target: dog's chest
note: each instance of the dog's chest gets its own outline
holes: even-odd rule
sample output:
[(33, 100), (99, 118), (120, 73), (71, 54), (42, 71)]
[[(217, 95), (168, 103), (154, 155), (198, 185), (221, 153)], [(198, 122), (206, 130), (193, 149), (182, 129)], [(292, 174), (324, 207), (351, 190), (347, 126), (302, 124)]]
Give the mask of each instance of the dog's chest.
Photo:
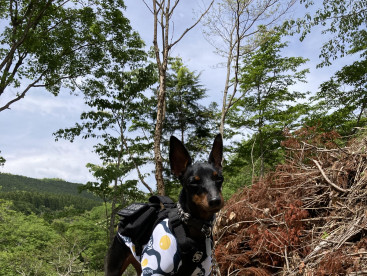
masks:
[[(125, 243), (130, 249), (135, 258), (141, 263), (142, 269), (142, 275), (175, 275), (182, 264), (181, 257), (178, 250), (176, 239), (171, 232), (168, 226), (168, 218), (159, 223), (155, 228), (148, 243), (144, 247), (141, 256), (137, 256), (135, 252), (135, 247), (130, 238), (119, 235)], [(198, 265), (192, 274), (194, 276), (205, 276), (210, 275), (211, 267), (211, 248), (207, 248), (207, 257), (202, 261)]]

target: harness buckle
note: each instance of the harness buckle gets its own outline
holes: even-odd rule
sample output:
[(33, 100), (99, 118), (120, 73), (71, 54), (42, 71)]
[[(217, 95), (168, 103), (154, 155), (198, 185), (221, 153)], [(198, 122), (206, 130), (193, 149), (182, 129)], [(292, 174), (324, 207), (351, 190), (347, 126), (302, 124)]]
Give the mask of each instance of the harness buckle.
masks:
[(197, 263), (201, 261), (199, 260), (201, 260), (203, 256), (203, 252), (199, 251), (197, 251), (193, 256), (192, 262)]
[(201, 232), (207, 237), (205, 238), (209, 238), (212, 232), (212, 230), (211, 226), (209, 226), (205, 224), (202, 226)]

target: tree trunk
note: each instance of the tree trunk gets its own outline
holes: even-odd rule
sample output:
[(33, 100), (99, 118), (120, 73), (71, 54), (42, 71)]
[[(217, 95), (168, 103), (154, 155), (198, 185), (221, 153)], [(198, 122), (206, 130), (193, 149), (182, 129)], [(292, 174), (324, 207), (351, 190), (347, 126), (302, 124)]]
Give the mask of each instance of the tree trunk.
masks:
[(223, 93), (222, 108), (220, 124), (220, 127), (219, 131), (223, 138), (224, 136), (224, 126), (226, 114), (228, 110), (227, 107), (227, 101), (229, 86), (230, 77), (231, 71), (232, 51), (231, 49), (229, 53), (229, 55), (227, 59), (227, 69), (225, 85)]
[[(220, 132), (223, 138), (224, 136), (224, 128), (225, 120), (228, 110), (232, 107), (234, 97), (237, 91), (238, 82), (239, 66), (240, 49), (241, 45), (240, 26), (240, 15), (241, 17), (240, 8), (240, 1), (237, 1), (237, 6), (235, 14), (236, 20), (235, 18), (235, 23), (231, 31), (229, 49), (227, 63), (227, 71), (226, 78), (225, 87), (223, 95), (223, 104), (221, 117), (220, 128)], [(233, 90), (230, 99), (229, 98), (227, 103), (227, 101), (229, 86), (231, 71), (231, 66), (234, 57), (234, 77)], [(233, 42), (233, 35), (235, 32), (235, 39)], [(233, 54), (234, 47), (236, 52)]]
[(108, 228), (109, 234), (109, 244), (112, 244), (112, 242), (116, 234), (115, 231), (115, 217), (117, 213), (116, 208), (116, 200), (114, 199), (113, 198), (112, 202), (110, 218), (109, 225), (109, 230)]
[[(209, 6), (203, 14), (199, 17), (197, 21), (183, 32), (176, 41), (170, 40), (170, 35), (169, 31), (170, 27), (170, 22), (172, 19), (172, 15), (180, 0), (176, 0), (171, 7), (171, 0), (161, 0), (163, 1), (152, 0), (153, 6), (151, 10), (154, 17), (154, 24), (153, 43), (156, 60), (159, 73), (159, 82), (160, 84), (157, 96), (157, 117), (154, 135), (154, 148), (155, 172), (155, 176), (157, 183), (157, 190), (160, 195), (165, 195), (165, 186), (163, 180), (163, 163), (160, 146), (165, 112), (166, 73), (170, 49), (182, 39), (186, 34), (188, 32), (197, 25), (213, 4), (214, 0), (212, 0)], [(158, 44), (158, 28), (160, 28), (161, 38), (161, 50)]]
[(259, 176), (260, 174), (260, 178), (261, 180), (264, 176), (264, 143), (262, 135), (262, 131), (260, 128), (259, 133), (260, 150), (260, 171)]
[(163, 179), (163, 159), (161, 153), (161, 147), (160, 149), (163, 125), (165, 114), (165, 102), (166, 80), (166, 74), (162, 73), (159, 78), (160, 84), (157, 97), (157, 116), (155, 129), (154, 140), (154, 148), (155, 170), (155, 176), (157, 183), (157, 190), (160, 195), (165, 195), (165, 187)]

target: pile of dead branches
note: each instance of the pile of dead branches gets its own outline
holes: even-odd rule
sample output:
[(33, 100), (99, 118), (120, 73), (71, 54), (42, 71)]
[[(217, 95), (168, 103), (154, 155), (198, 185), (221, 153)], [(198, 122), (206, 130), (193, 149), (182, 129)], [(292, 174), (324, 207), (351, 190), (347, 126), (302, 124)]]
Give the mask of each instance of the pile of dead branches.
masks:
[(360, 275), (367, 272), (367, 135), (361, 135), (342, 147), (338, 146), (339, 136), (336, 132), (317, 134), (311, 129), (303, 129), (285, 141), (283, 145), (287, 150), (287, 161), (277, 167), (275, 171), (249, 188), (245, 189), (230, 199), (217, 219), (215, 255), (221, 276), (228, 275)]

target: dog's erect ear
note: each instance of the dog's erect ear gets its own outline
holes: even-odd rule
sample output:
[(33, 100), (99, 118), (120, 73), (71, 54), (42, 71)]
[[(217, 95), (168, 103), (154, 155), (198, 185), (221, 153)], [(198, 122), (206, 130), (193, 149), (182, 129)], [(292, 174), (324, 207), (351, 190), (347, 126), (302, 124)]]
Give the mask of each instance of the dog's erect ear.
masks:
[(171, 171), (176, 177), (183, 175), (189, 165), (191, 165), (192, 160), (187, 150), (184, 146), (180, 140), (173, 136), (171, 136), (170, 139), (170, 150), (169, 155)]
[(219, 170), (223, 169), (222, 168), (222, 164), (223, 152), (223, 142), (221, 134), (218, 134), (215, 139), (213, 145), (211, 153), (210, 153), (208, 162), (213, 165), (213, 166)]

